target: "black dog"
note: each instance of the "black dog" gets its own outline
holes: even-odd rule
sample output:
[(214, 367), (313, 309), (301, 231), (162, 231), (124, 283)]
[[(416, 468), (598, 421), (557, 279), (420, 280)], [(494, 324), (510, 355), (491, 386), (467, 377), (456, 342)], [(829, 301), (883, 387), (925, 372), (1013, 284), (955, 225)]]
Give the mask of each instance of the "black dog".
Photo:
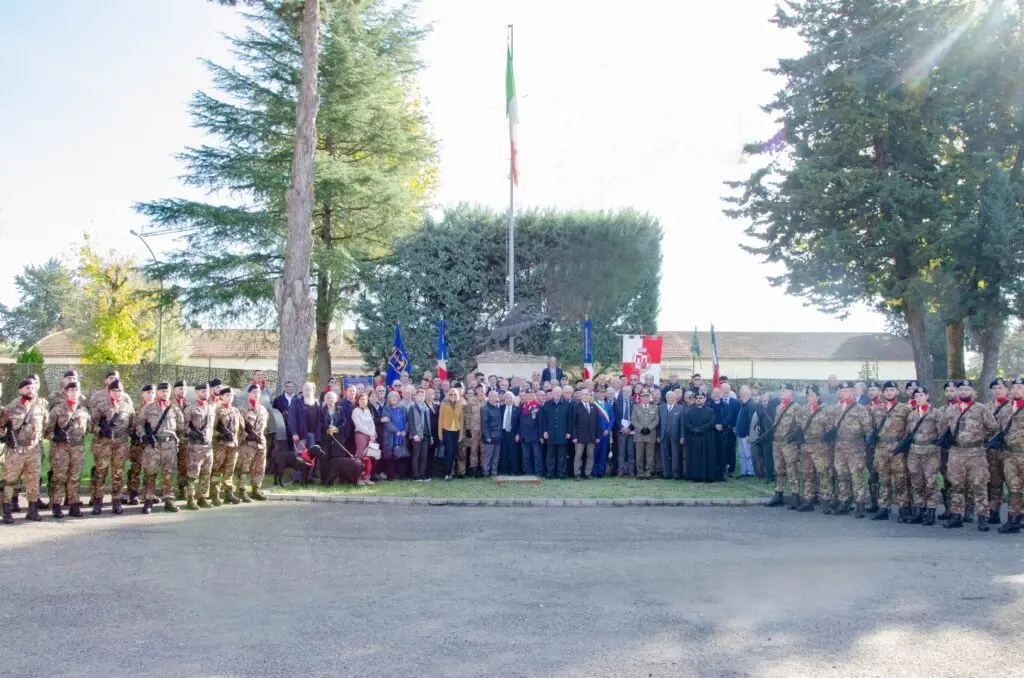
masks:
[(307, 485), (312, 481), (318, 461), (326, 456), (323, 450), (318, 446), (314, 446), (307, 451), (308, 456), (312, 459), (313, 463), (298, 455), (285, 443), (276, 447), (273, 455), (270, 474), (274, 477), (273, 484), (284, 487), (283, 478), (284, 472), (289, 469), (300, 471), (302, 485)]
[(327, 487), (337, 481), (356, 485), (365, 470), (361, 461), (349, 456), (339, 456), (325, 460), (320, 468), (321, 484)]

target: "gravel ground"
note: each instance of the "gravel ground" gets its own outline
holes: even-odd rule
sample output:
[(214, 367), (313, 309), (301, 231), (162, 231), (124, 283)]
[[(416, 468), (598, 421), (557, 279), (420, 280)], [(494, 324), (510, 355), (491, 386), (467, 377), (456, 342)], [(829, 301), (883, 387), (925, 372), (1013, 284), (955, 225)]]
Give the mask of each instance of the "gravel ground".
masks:
[(0, 675), (11, 676), (446, 676), (986, 676), (1019, 675), (1024, 658), (1024, 537), (861, 521), (757, 508), (481, 508), (267, 504), (176, 514), (105, 516), (61, 523), (23, 524), (0, 528), (0, 587), (6, 600), (0, 611)]

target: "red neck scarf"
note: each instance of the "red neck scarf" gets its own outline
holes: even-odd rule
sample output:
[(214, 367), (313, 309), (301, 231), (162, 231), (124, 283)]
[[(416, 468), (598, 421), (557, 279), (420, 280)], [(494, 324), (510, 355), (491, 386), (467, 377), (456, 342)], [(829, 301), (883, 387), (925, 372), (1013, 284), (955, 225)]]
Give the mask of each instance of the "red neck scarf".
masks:
[(887, 399), (885, 403), (886, 411), (890, 410), (897, 404), (897, 400), (894, 398), (895, 399), (888, 400)]
[(1009, 401), (1009, 397), (999, 397), (995, 398), (995, 400), (996, 405), (1001, 405)]
[(946, 404), (949, 405), (958, 404), (959, 402), (959, 397), (952, 399), (947, 399)]
[(66, 401), (69, 407), (72, 411), (76, 408), (77, 404), (77, 401), (68, 400)]
[(923, 415), (927, 413), (929, 407), (928, 403), (924, 403), (917, 408), (919, 412)]
[(176, 396), (175, 399), (178, 405), (182, 407), (184, 407), (186, 403), (186, 401), (184, 397), (180, 397)]
[(877, 398), (876, 398), (872, 400), (870, 404), (872, 405), (876, 405), (881, 403), (882, 402), (881, 399)]
[(1021, 400), (1014, 400), (1014, 410), (1021, 409), (1019, 408), (1024, 407), (1024, 399), (1019, 399)]
[(255, 409), (257, 405), (258, 400), (249, 399), (249, 403), (251, 408)]
[(817, 411), (819, 407), (819, 403), (815, 402), (817, 403), (812, 404), (811, 407), (811, 412), (813, 413)]
[(160, 407), (162, 408), (166, 408), (168, 406), (169, 402), (158, 398), (157, 401)]
[(964, 399), (960, 398), (960, 407), (961, 411), (965, 411), (972, 403), (973, 399)]
[(851, 407), (854, 401), (852, 400), (840, 400), (839, 403), (843, 408), (846, 408)]

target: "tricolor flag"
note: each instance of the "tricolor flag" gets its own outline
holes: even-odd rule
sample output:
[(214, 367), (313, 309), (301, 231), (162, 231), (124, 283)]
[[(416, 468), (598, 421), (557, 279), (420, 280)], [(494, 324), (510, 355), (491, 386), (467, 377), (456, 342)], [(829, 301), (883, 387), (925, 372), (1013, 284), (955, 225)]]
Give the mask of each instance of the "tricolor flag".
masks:
[(438, 331), (439, 333), (436, 353), (437, 361), (437, 377), (443, 380), (448, 378), (446, 365), (448, 357), (448, 351), (446, 337), (446, 323), (443, 319), (438, 321)]
[(642, 380), (647, 374), (652, 374), (656, 383), (660, 383), (660, 374), (663, 338), (659, 336), (635, 335), (623, 335), (623, 346), (622, 373), (629, 378), (632, 384)]
[(711, 345), (713, 369), (713, 387), (718, 387), (720, 384), (720, 371), (716, 337), (713, 325), (711, 327)]
[(592, 324), (589, 319), (582, 322), (583, 362), (583, 379), (594, 379), (594, 373), (592, 343)]
[(518, 117), (511, 45), (509, 45), (507, 53), (506, 80), (506, 112), (509, 123), (509, 129), (511, 161), (511, 174), (514, 185), (518, 186), (517, 139), (517, 133)]

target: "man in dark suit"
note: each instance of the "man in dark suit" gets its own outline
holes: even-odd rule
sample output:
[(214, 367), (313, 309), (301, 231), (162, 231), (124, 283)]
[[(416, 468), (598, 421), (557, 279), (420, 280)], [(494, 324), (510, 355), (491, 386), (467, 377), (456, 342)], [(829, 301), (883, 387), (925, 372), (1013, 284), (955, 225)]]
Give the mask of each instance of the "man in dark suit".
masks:
[(724, 430), (723, 443), (726, 463), (730, 470), (736, 470), (737, 447), (736, 426), (738, 422), (741, 406), (739, 399), (733, 396), (727, 380), (723, 376), (720, 380), (721, 399), (720, 404), (722, 417), (726, 423)]
[(547, 444), (545, 477), (551, 478), (556, 476), (562, 479), (567, 478), (567, 446), (571, 438), (570, 423), (572, 408), (571, 402), (563, 397), (563, 389), (557, 386), (552, 389), (551, 398), (544, 406), (543, 417), (543, 436)]
[(574, 474), (577, 481), (591, 476), (594, 462), (594, 450), (600, 434), (600, 415), (589, 390), (583, 389), (581, 393), (581, 400), (574, 405), (571, 422), (571, 433), (573, 442), (575, 445)]
[(552, 387), (559, 384), (564, 375), (563, 369), (557, 366), (557, 359), (553, 356), (548, 359), (548, 366), (542, 370), (541, 379), (542, 382), (547, 381), (551, 382)]
[(319, 403), (315, 395), (315, 386), (311, 383), (305, 383), (302, 389), (302, 396), (292, 399), (288, 412), (288, 421), (293, 445), (297, 450), (300, 443), (308, 449), (320, 443), (322, 439), (322, 417)]
[(659, 447), (662, 464), (662, 474), (664, 479), (682, 479), (682, 441), (683, 435), (682, 416), (684, 408), (676, 402), (677, 396), (674, 391), (668, 391), (665, 396), (665, 401), (659, 405)]
[(285, 424), (286, 438), (289, 442), (291, 446), (292, 436), (288, 413), (292, 402), (295, 400), (295, 385), (293, 381), (289, 381), (284, 384), (284, 391), (272, 401), (272, 408), (280, 412)]
[(634, 438), (635, 432), (631, 426), (632, 410), (635, 404), (632, 399), (632, 387), (624, 384), (614, 402), (614, 428), (616, 432), (616, 449), (615, 456), (617, 460), (617, 476), (632, 476), (635, 472), (635, 442)]

